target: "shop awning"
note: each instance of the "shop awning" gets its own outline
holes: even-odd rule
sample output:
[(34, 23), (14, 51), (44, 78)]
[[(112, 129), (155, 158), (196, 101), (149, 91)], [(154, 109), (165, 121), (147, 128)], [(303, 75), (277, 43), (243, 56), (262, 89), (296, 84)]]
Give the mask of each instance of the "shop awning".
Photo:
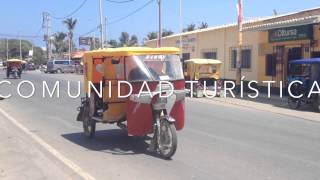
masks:
[(299, 18), (295, 18), (286, 20), (273, 22), (256, 25), (244, 27), (243, 30), (244, 31), (265, 31), (267, 30), (280, 28), (297, 26), (320, 23), (320, 16), (309, 16), (307, 17)]

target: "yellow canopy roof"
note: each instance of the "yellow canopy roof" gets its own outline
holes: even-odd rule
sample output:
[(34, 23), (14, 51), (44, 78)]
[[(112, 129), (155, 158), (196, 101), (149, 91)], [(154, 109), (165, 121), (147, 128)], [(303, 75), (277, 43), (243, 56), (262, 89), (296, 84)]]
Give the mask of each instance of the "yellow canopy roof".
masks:
[(9, 62), (16, 62), (23, 63), (23, 61), (19, 59), (10, 59), (6, 61)]
[(222, 61), (214, 59), (192, 59), (184, 61), (186, 63), (202, 64), (222, 64)]
[(177, 54), (179, 53), (179, 49), (174, 47), (164, 47), (158, 48), (140, 47), (123, 47), (119, 48), (108, 48), (91, 51), (85, 52), (85, 56), (89, 55), (97, 57), (108, 56), (126, 56), (135, 55), (154, 54)]

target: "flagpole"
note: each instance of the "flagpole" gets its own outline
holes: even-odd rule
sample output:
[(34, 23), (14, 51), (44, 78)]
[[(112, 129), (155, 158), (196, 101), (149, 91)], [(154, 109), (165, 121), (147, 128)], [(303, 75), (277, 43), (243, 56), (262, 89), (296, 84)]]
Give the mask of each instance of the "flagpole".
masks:
[(238, 13), (238, 46), (237, 50), (236, 67), (236, 89), (237, 93), (240, 93), (241, 75), (241, 65), (242, 67), (241, 60), (242, 54), (243, 36), (242, 28), (243, 22), (243, 7), (242, 0), (238, 0), (238, 7), (237, 5)]
[(157, 47), (161, 47), (162, 44), (161, 40), (162, 42), (162, 0), (158, 0), (158, 6), (159, 20), (158, 24), (159, 22), (159, 26), (158, 29), (159, 27), (158, 34), (158, 40)]
[(180, 59), (182, 59), (183, 53), (183, 49), (182, 51), (183, 47), (182, 41), (183, 25), (182, 10), (182, 0), (180, 0), (179, 5), (179, 13), (180, 29), (180, 35), (179, 40), (180, 38), (180, 45), (179, 43), (180, 47)]

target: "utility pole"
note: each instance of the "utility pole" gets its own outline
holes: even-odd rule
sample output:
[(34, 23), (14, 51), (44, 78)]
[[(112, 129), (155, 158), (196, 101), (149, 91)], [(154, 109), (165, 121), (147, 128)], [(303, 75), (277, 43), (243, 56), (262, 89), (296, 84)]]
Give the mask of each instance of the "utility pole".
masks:
[(100, 43), (100, 47), (103, 48), (104, 48), (104, 43), (105, 39), (104, 38), (103, 23), (103, 17), (102, 4), (102, 0), (99, 0), (99, 7), (100, 21), (100, 29), (101, 37), (100, 41), (101, 41)]
[(242, 29), (243, 19), (243, 13), (242, 0), (238, 0), (238, 46), (237, 50), (236, 67), (236, 85), (237, 93), (240, 93), (241, 75), (241, 68), (242, 64), (241, 61), (242, 57), (242, 53), (243, 35)]
[(20, 60), (22, 60), (22, 46), (20, 34), (19, 35), (19, 40), (20, 54)]
[(49, 56), (48, 57), (50, 61), (52, 56), (52, 52), (51, 37), (51, 19), (50, 14), (48, 14), (47, 19), (47, 28), (48, 42), (49, 52)]
[(93, 34), (93, 50), (95, 50), (96, 49), (95, 40), (96, 39), (95, 32)]
[(180, 57), (182, 60), (183, 56), (183, 49), (182, 38), (183, 28), (183, 24), (182, 9), (182, 0), (180, 0), (179, 7), (179, 13), (180, 29), (180, 45), (179, 43), (180, 47)]
[(69, 44), (68, 42), (69, 46), (69, 57), (68, 55), (69, 59), (67, 60), (71, 60), (71, 35), (69, 32), (68, 38), (69, 36), (68, 40), (69, 38)]
[(9, 52), (8, 48), (9, 50), (8, 45), (8, 38), (6, 38), (6, 55), (7, 61), (9, 59), (9, 55), (8, 50)]
[(45, 36), (44, 34), (45, 39), (44, 39), (46, 42), (47, 55), (48, 61), (51, 59), (51, 50), (52, 52), (51, 47), (52, 49), (51, 44), (51, 21), (50, 14), (47, 12), (43, 12), (43, 28), (47, 29), (46, 30)]
[(156, 0), (158, 1), (159, 13), (159, 29), (158, 42), (157, 46), (160, 47), (161, 47), (162, 33), (162, 17), (161, 19), (162, 15), (162, 5), (161, 0)]
[(107, 38), (107, 16), (105, 16), (104, 27), (104, 37), (105, 43), (104, 43), (106, 47), (108, 47)]

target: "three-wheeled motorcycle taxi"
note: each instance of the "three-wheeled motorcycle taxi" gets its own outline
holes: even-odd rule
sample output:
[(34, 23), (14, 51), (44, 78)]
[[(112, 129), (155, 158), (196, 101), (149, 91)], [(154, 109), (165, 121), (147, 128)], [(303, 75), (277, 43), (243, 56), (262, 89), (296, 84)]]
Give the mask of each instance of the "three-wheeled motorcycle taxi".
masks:
[[(198, 82), (193, 88), (193, 92), (189, 92), (192, 93), (197, 97), (203, 97), (204, 93), (204, 82), (206, 82), (206, 89), (212, 90), (216, 87), (216, 91), (221, 90), (222, 82), (220, 78), (220, 70), (222, 62), (223, 61), (212, 59), (192, 59), (184, 61), (184, 75), (186, 80), (193, 81), (198, 81)], [(190, 89), (190, 86), (185, 88)], [(214, 86), (216, 85), (217, 87)]]
[(6, 64), (7, 68), (6, 77), (9, 78), (11, 74), (11, 76), (15, 79), (18, 78), (21, 78), (22, 70), (22, 65), (24, 62), (24, 61), (17, 59), (10, 59), (6, 61)]
[[(289, 96), (288, 99), (288, 104), (290, 108), (294, 109), (298, 109), (301, 105), (302, 102), (309, 104), (311, 104), (315, 111), (320, 112), (320, 95), (318, 94), (313, 94), (309, 97), (308, 97), (314, 83), (316, 81), (319, 85), (320, 83), (320, 58), (310, 58), (312, 59), (308, 59), (294, 60), (289, 62), (288, 77), (288, 83), (291, 84), (291, 88), (290, 86), (291, 93), (295, 96), (302, 96), (301, 98), (297, 98)], [(299, 84), (298, 82), (294, 83), (295, 81), (299, 81)]]
[(115, 123), (121, 128), (126, 129), (129, 136), (144, 136), (150, 134), (154, 134), (148, 150), (159, 153), (163, 158), (169, 158), (173, 156), (177, 147), (177, 137), (176, 130), (180, 130), (184, 127), (185, 111), (184, 105), (185, 93), (185, 83), (181, 63), (178, 55), (180, 49), (167, 47), (159, 48), (133, 47), (127, 47), (123, 48), (110, 48), (87, 52), (83, 55), (84, 69), (84, 82), (86, 97), (82, 98), (82, 102), (79, 108), (79, 114), (77, 120), (83, 122), (84, 134), (88, 137), (94, 137), (96, 122), (107, 123)]

